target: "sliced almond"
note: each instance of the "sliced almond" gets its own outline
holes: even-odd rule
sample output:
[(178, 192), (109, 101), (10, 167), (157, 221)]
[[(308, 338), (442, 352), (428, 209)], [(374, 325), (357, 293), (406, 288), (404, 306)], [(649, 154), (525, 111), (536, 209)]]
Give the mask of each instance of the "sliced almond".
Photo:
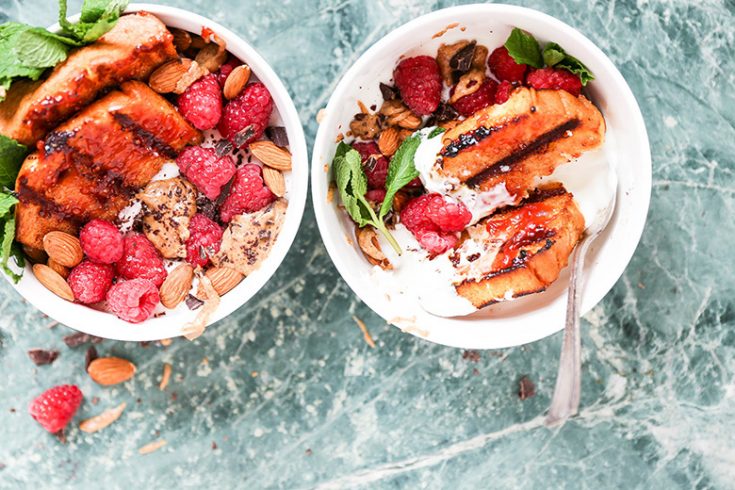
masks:
[(231, 100), (238, 96), (242, 91), (248, 82), (251, 75), (251, 70), (249, 66), (244, 64), (234, 68), (227, 78), (223, 88), (223, 93), (226, 99)]
[(462, 76), (456, 86), (453, 95), (449, 98), (449, 103), (452, 104), (463, 97), (473, 94), (481, 87), (485, 79), (485, 75), (484, 70), (473, 69)]
[(172, 370), (172, 366), (168, 363), (164, 363), (162, 377), (161, 381), (159, 385), (159, 390), (162, 391), (167, 387), (170, 380)]
[(209, 73), (206, 68), (202, 67), (198, 62), (189, 60), (188, 68), (186, 72), (178, 81), (173, 91), (176, 94), (181, 94), (193, 83)]
[(205, 275), (210, 280), (212, 285), (219, 296), (222, 296), (233, 289), (235, 287), (243, 280), (244, 276), (239, 272), (226, 267), (212, 267), (206, 271)]
[(190, 33), (181, 29), (174, 28), (170, 28), (170, 32), (172, 33), (173, 37), (173, 42), (178, 52), (182, 52), (187, 50), (192, 44), (192, 37)]
[(82, 432), (93, 433), (104, 429), (118, 419), (126, 408), (126, 403), (123, 403), (114, 408), (108, 409), (98, 415), (85, 420), (80, 423), (79, 427)]
[(278, 197), (283, 197), (286, 192), (286, 188), (285, 179), (281, 171), (264, 165), (263, 170), (263, 178), (268, 188)]
[(83, 253), (79, 239), (67, 233), (57, 231), (53, 231), (46, 234), (43, 239), (43, 243), (44, 249), (50, 258), (62, 266), (71, 268), (79, 264), (83, 258)]
[(65, 279), (67, 278), (70, 272), (68, 268), (63, 266), (52, 259), (48, 259), (47, 265)]
[(192, 63), (190, 59), (183, 58), (169, 61), (158, 68), (150, 75), (149, 82), (150, 87), (155, 91), (159, 93), (169, 93), (174, 92), (178, 83), (188, 71)]
[(196, 62), (211, 73), (217, 71), (226, 60), (227, 58), (227, 52), (223, 47), (215, 43), (209, 43), (200, 50), (195, 59)]
[(253, 155), (254, 155), (267, 166), (283, 171), (291, 170), (292, 166), (292, 157), (289, 151), (277, 146), (271, 141), (264, 140), (251, 143), (249, 147)]
[(380, 246), (377, 234), (374, 228), (370, 226), (367, 226), (362, 228), (357, 228), (356, 233), (359, 247), (365, 254), (380, 261), (387, 259)]
[(132, 378), (136, 372), (136, 368), (134, 364), (128, 360), (116, 357), (104, 357), (93, 360), (90, 364), (87, 371), (91, 378), (98, 384), (107, 386), (124, 382)]
[(191, 288), (194, 275), (194, 270), (190, 264), (182, 263), (169, 273), (166, 279), (160, 289), (160, 299), (163, 306), (169, 309), (173, 309), (183, 301), (189, 293)]
[(63, 299), (74, 302), (74, 295), (69, 285), (61, 275), (46, 265), (42, 264), (35, 264), (33, 267), (33, 273), (40, 283), (50, 291)]
[(397, 151), (399, 144), (399, 136), (400, 132), (398, 128), (394, 127), (389, 127), (382, 131), (378, 139), (378, 146), (382, 154), (389, 157), (393, 155)]
[(154, 441), (143, 446), (138, 449), (138, 454), (144, 455), (152, 453), (165, 446), (168, 443), (164, 440), (161, 439)]

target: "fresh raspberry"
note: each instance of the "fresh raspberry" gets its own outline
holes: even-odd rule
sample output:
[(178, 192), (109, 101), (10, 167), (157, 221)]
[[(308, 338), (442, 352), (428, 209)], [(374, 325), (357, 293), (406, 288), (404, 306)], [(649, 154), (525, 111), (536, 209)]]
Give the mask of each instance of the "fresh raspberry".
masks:
[(178, 108), (184, 118), (197, 128), (201, 130), (208, 130), (214, 128), (220, 120), (222, 113), (222, 92), (220, 87), (214, 74), (210, 74), (195, 82), (187, 88), (185, 92), (178, 97)]
[(401, 221), (408, 230), (412, 232), (423, 248), (433, 255), (437, 255), (445, 252), (457, 244), (458, 239), (455, 233), (464, 229), (471, 220), (471, 214), (463, 204), (446, 201), (440, 194), (434, 193), (420, 196), (412, 200), (405, 206), (400, 215)]
[(413, 232), (414, 235), (422, 248), (429, 252), (432, 257), (446, 252), (451, 249), (455, 248), (459, 240), (456, 235), (449, 233), (444, 233), (426, 229), (420, 229)]
[(149, 280), (159, 288), (167, 276), (163, 261), (155, 247), (144, 235), (137, 233), (128, 234), (124, 239), (124, 251), (122, 259), (116, 265), (117, 274), (124, 279), (133, 279), (140, 278)]
[[(452, 105), (462, 116), (469, 117), (477, 111), (493, 104), (498, 83), (491, 79), (486, 79), (478, 90), (455, 101)], [(450, 92), (454, 94), (454, 86)]]
[(237, 170), (230, 192), (223, 202), (220, 212), (220, 217), (223, 223), (229, 223), (234, 216), (257, 211), (265, 207), (275, 200), (276, 196), (268, 189), (263, 180), (261, 168), (257, 165), (253, 164), (246, 164)]
[(579, 96), (582, 88), (582, 83), (578, 76), (564, 69), (556, 69), (548, 67), (531, 71), (528, 75), (526, 81), (529, 86), (535, 89), (563, 89), (575, 96)]
[(368, 191), (365, 195), (367, 201), (374, 203), (378, 203), (378, 204), (382, 203), (386, 195), (386, 191), (383, 189), (373, 189)]
[(515, 87), (510, 81), (504, 80), (499, 85), (496, 91), (495, 96), (495, 104), (503, 104), (509, 99), (511, 94)]
[(219, 196), (223, 187), (227, 184), (236, 171), (235, 163), (229, 155), (218, 156), (214, 148), (207, 148), (199, 146), (188, 146), (177, 157), (176, 162), (184, 176), (196, 186), (198, 190), (211, 200), (216, 200)]
[(107, 303), (109, 310), (121, 319), (131, 323), (139, 323), (144, 321), (149, 318), (160, 300), (158, 288), (153, 282), (147, 279), (132, 279), (114, 284), (107, 294)]
[[(384, 189), (389, 165), (389, 161), (381, 153), (376, 143), (372, 142), (355, 142), (351, 146), (360, 153), (363, 166), (367, 177), (369, 189)], [(374, 158), (370, 160), (371, 155)]]
[(436, 60), (429, 56), (417, 56), (402, 60), (394, 70), (394, 80), (404, 102), (415, 114), (423, 116), (432, 114), (437, 108), (441, 100), (442, 86), (442, 80)]
[(112, 265), (106, 264), (100, 264), (87, 260), (85, 260), (73, 268), (68, 278), (68, 282), (74, 294), (75, 299), (79, 302), (85, 304), (93, 304), (104, 300), (106, 295), (112, 284), (114, 276), (114, 270)]
[(260, 81), (246, 86), (239, 96), (229, 102), (225, 107), (223, 116), (219, 123), (218, 128), (223, 137), (227, 139), (240, 148), (244, 148), (247, 144), (260, 138), (268, 125), (269, 119), (273, 109), (273, 101), (267, 88)]
[(84, 226), (80, 233), (80, 240), (83, 251), (88, 258), (93, 261), (102, 264), (111, 264), (116, 262), (122, 257), (123, 251), (123, 236), (115, 225), (108, 221), (97, 219), (93, 219)]
[(510, 55), (506, 47), (502, 46), (493, 51), (490, 55), (487, 62), (492, 73), (501, 81), (518, 81), (522, 82), (529, 65), (517, 63)]
[(47, 390), (33, 400), (29, 408), (30, 415), (50, 433), (56, 433), (64, 429), (71, 420), (82, 402), (83, 394), (77, 386), (73, 385), (60, 385)]
[(223, 89), (227, 78), (232, 71), (238, 66), (242, 64), (240, 61), (234, 58), (232, 58), (220, 67), (220, 68), (215, 74), (218, 83)]
[(190, 220), (189, 229), (190, 235), (186, 243), (187, 255), (187, 261), (192, 265), (205, 267), (209, 262), (211, 257), (219, 251), (223, 234), (223, 230), (218, 224), (202, 214), (197, 214)]

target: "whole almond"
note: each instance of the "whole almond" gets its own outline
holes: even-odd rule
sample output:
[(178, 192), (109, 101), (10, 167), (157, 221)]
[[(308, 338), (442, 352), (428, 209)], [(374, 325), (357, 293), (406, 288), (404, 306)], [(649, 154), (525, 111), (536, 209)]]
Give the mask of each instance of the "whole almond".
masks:
[(87, 370), (91, 378), (97, 383), (101, 385), (114, 385), (128, 380), (132, 378), (136, 371), (135, 365), (129, 361), (118, 357), (105, 357), (98, 358), (91, 362)]
[(124, 402), (114, 408), (108, 409), (96, 416), (94, 416), (81, 422), (79, 426), (80, 430), (87, 433), (93, 433), (104, 429), (118, 419), (122, 414), (126, 407), (126, 403)]
[(149, 82), (150, 87), (155, 91), (159, 93), (169, 93), (174, 92), (179, 82), (189, 70), (192, 61), (185, 58), (169, 61), (158, 68), (150, 75)]
[(63, 266), (52, 259), (48, 259), (47, 265), (65, 279), (67, 278), (70, 272), (68, 268)]
[(182, 263), (169, 273), (166, 279), (160, 289), (160, 299), (163, 306), (169, 309), (173, 309), (184, 300), (190, 291), (194, 275), (194, 270), (190, 264)]
[(35, 264), (33, 267), (33, 273), (40, 283), (50, 291), (63, 299), (70, 301), (74, 301), (74, 295), (69, 285), (61, 275), (49, 267), (43, 264)]
[(292, 156), (287, 150), (279, 147), (269, 140), (252, 142), (249, 147), (253, 155), (254, 155), (267, 166), (283, 171), (291, 170), (292, 166)]
[(231, 100), (238, 96), (242, 91), (250, 78), (251, 70), (248, 65), (244, 64), (236, 67), (228, 76), (223, 87), (223, 93), (226, 99)]
[(206, 271), (205, 275), (211, 282), (218, 295), (222, 296), (230, 291), (242, 281), (244, 277), (239, 271), (225, 267), (212, 267)]
[(173, 42), (178, 52), (182, 52), (187, 50), (191, 46), (192, 42), (192, 37), (190, 33), (181, 29), (171, 28), (170, 31), (173, 36)]
[(279, 197), (283, 197), (286, 192), (286, 188), (285, 179), (281, 171), (267, 166), (264, 166), (262, 170), (265, 183), (272, 193)]
[(399, 130), (395, 127), (389, 127), (384, 130), (381, 133), (378, 140), (378, 146), (381, 153), (386, 156), (392, 156), (398, 148), (399, 144)]
[(211, 73), (217, 71), (226, 60), (227, 58), (227, 53), (225, 49), (216, 43), (209, 43), (200, 50), (197, 54), (195, 60), (197, 63), (206, 69)]
[(79, 264), (83, 258), (83, 253), (79, 239), (67, 233), (57, 231), (53, 231), (46, 234), (43, 239), (43, 246), (50, 259), (63, 266), (71, 268)]

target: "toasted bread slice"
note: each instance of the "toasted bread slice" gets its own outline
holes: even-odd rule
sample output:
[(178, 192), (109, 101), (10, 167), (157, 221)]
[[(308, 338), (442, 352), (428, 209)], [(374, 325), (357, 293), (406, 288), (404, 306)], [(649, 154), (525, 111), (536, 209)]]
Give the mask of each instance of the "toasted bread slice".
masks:
[(120, 91), (111, 92), (50, 133), (39, 145), (40, 151), (28, 156), (21, 167), (16, 183), (16, 189), (20, 202), (16, 207), (16, 239), (30, 250), (42, 248), (42, 237), (51, 230), (74, 232), (79, 225), (93, 218), (113, 220), (135, 192), (146, 185), (159, 171), (164, 162), (172, 160), (186, 144), (201, 142), (201, 133), (190, 125), (169, 102), (141, 82), (131, 81), (123, 84)]
[(556, 167), (578, 157), (585, 152), (601, 146), (604, 140), (605, 122), (599, 110), (583, 96), (576, 97), (563, 90), (537, 90), (526, 88), (519, 88), (514, 91), (507, 103), (486, 107), (443, 135), (444, 146), (437, 161), (440, 166), (439, 175), (449, 180), (454, 180), (480, 191), (488, 191), (503, 183), (509, 195), (514, 197), (517, 203), (533, 188), (536, 177), (551, 175)]
[(535, 191), (517, 207), (506, 208), (492, 215), (468, 230), (470, 236), (455, 253), (452, 258), (463, 281), (456, 285), (457, 292), (479, 309), (493, 303), (543, 291), (558, 278), (560, 272), (567, 264), (568, 258), (584, 232), (585, 222), (572, 196), (559, 184)]
[(172, 35), (157, 17), (144, 12), (122, 16), (112, 29), (93, 44), (76, 50), (63, 62), (54, 68), (47, 79), (35, 82), (23, 81), (14, 83), (8, 93), (6, 100), (0, 104), (0, 133), (30, 146), (43, 137), (47, 132), (91, 102), (104, 90), (130, 79), (144, 79), (160, 64), (177, 56)]

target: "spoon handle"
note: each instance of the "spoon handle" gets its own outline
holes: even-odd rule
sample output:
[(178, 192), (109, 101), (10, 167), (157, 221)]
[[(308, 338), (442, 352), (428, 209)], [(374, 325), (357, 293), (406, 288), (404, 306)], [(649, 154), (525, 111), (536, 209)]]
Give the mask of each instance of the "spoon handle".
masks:
[(545, 423), (549, 427), (563, 425), (569, 417), (577, 413), (580, 401), (581, 383), (581, 359), (580, 310), (581, 290), (584, 261), (588, 247), (594, 237), (589, 235), (584, 238), (576, 249), (573, 255), (567, 305), (566, 320), (558, 373), (553, 397)]

